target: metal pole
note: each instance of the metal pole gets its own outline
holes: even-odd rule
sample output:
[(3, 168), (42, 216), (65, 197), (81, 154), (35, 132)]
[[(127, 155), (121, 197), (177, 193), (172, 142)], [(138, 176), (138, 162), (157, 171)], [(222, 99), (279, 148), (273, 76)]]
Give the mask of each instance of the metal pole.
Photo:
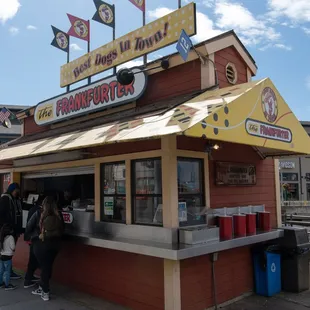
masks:
[(178, 0), (178, 8), (181, 8), (182, 6), (182, 0)]
[[(70, 35), (68, 38), (68, 45), (67, 60), (67, 65), (70, 61)], [(68, 93), (70, 90), (70, 85), (68, 85), (66, 89)]]
[[(90, 20), (88, 20), (89, 24), (88, 35), (88, 53), (90, 53)], [(91, 76), (89, 76), (88, 79), (88, 84), (92, 83), (91, 82)]]
[[(143, 12), (143, 26), (145, 26), (146, 22), (146, 8)], [(143, 58), (144, 60), (144, 65), (148, 64), (147, 63), (147, 54), (145, 54)]]
[[(114, 20), (113, 35), (113, 41), (115, 41), (116, 37), (116, 25), (115, 14), (116, 16), (115, 11), (115, 6), (113, 3), (112, 7), (113, 5), (114, 16)], [(113, 71), (114, 75), (116, 74), (116, 70), (117, 68), (115, 67), (117, 66), (113, 67)]]

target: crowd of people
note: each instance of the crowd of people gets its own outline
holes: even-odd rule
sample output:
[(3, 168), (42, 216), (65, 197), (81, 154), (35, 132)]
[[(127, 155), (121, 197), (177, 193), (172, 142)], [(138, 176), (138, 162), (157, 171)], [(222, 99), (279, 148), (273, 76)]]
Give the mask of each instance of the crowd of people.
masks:
[[(0, 288), (8, 291), (18, 288), (10, 281), (23, 278), (13, 270), (12, 260), (14, 255), (17, 241), (24, 232), (24, 241), (29, 244), (29, 256), (27, 270), (24, 281), (24, 289), (33, 288), (32, 294), (40, 296), (45, 301), (50, 300), (50, 286), (49, 284), (52, 274), (53, 265), (61, 246), (61, 242), (64, 229), (64, 223), (61, 212), (59, 211), (54, 196), (49, 196), (45, 197), (42, 203), (38, 203), (29, 210), (25, 232), (22, 226), (22, 207), (20, 197), (20, 188), (18, 183), (11, 183), (8, 188), (6, 193), (1, 196), (0, 201)], [(40, 270), (40, 277), (35, 276), (36, 270)]]

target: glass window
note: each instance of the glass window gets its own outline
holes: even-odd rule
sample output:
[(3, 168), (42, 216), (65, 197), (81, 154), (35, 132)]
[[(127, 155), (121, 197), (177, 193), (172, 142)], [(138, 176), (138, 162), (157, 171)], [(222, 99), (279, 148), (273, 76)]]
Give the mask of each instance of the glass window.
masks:
[(143, 160), (133, 161), (132, 178), (132, 188), (133, 210), (133, 222), (138, 224), (161, 225), (163, 224), (162, 215), (162, 182), (161, 159), (147, 159)]
[(196, 159), (178, 158), (178, 186), (179, 208), (179, 222), (180, 226), (194, 225), (198, 224), (205, 223), (205, 215), (201, 215), (201, 213), (205, 207), (204, 187), (203, 180), (203, 163), (201, 159)]
[(282, 181), (294, 181), (292, 182), (296, 181), (297, 182), (299, 178), (298, 177), (298, 173), (282, 173)]
[(310, 201), (310, 183), (308, 183), (306, 184), (307, 196), (307, 201)]
[(295, 201), (299, 200), (299, 188), (298, 183), (282, 183), (282, 187), (283, 199), (285, 201)]
[(125, 166), (125, 162), (120, 163), (102, 164), (101, 167), (101, 220), (104, 221), (119, 222), (126, 223), (126, 186), (125, 179), (126, 175)]

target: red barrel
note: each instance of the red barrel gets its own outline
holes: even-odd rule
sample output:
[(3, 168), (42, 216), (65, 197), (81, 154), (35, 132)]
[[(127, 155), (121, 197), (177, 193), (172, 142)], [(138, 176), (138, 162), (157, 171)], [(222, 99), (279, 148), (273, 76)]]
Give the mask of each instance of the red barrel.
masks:
[(248, 236), (255, 235), (256, 233), (256, 214), (254, 213), (248, 213), (250, 214), (246, 214), (246, 226), (247, 234)]
[(246, 236), (246, 216), (243, 214), (235, 214), (237, 215), (233, 215), (234, 231), (234, 236), (235, 238), (244, 237)]
[(271, 230), (271, 223), (270, 212), (264, 211), (260, 212), (258, 212), (259, 220), (259, 229), (264, 232), (272, 231)]
[(231, 240), (233, 235), (233, 221), (231, 216), (226, 216), (222, 215), (224, 216), (219, 216), (219, 224), (220, 236), (220, 240)]

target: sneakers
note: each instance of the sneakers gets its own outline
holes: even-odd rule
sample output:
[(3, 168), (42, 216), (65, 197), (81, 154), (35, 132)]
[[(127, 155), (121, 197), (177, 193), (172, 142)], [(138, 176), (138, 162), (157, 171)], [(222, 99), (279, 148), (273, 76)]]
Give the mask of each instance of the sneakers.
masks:
[(39, 288), (36, 288), (38, 289), (32, 291), (33, 296), (34, 295), (38, 295), (41, 296), (43, 292), (42, 288), (39, 286)]
[(50, 294), (49, 293), (45, 293), (43, 291), (41, 297), (43, 301), (49, 301), (50, 299)]
[(32, 281), (25, 281), (24, 284), (24, 288), (26, 289), (36, 286), (36, 281), (35, 283), (32, 279)]
[(5, 291), (6, 291), (14, 290), (18, 287), (12, 284), (9, 284), (9, 285), (5, 287)]
[(40, 277), (34, 276), (33, 277), (31, 281), (34, 282), (39, 282), (40, 281)]
[(12, 280), (18, 280), (22, 278), (22, 277), (14, 272), (12, 272), (10, 278)]

